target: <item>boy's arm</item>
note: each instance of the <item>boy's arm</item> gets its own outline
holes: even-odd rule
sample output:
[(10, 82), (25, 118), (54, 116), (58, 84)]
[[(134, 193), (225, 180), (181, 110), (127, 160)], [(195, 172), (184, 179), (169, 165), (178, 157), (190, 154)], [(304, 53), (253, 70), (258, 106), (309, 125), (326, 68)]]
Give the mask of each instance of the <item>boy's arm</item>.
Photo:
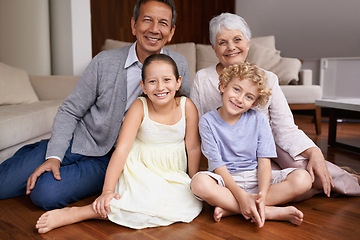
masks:
[(269, 158), (263, 158), (259, 157), (258, 160), (258, 187), (259, 197), (257, 201), (258, 208), (260, 215), (261, 221), (260, 226), (263, 226), (265, 222), (265, 205), (268, 191), (270, 186), (271, 174), (271, 163)]
[(241, 212), (245, 219), (252, 219), (254, 222), (259, 223), (261, 222), (260, 214), (259, 214), (256, 203), (257, 198), (257, 194), (249, 194), (237, 185), (233, 178), (227, 169), (226, 166), (223, 166), (216, 169), (215, 168), (215, 173), (221, 175), (225, 183), (225, 185), (231, 192), (237, 201), (239, 205)]
[(196, 108), (193, 102), (188, 98), (186, 100), (185, 109), (186, 123), (185, 144), (188, 157), (188, 165), (189, 177), (193, 177), (197, 171), (198, 172), (200, 166), (201, 152), (201, 148), (199, 136), (198, 123), (198, 113)]

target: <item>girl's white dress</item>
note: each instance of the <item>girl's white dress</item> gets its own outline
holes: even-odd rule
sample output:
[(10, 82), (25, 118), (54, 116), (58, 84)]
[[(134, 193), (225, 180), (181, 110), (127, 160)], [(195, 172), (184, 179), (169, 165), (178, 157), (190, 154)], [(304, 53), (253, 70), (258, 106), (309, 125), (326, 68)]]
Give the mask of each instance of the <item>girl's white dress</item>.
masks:
[(187, 160), (184, 141), (186, 124), (185, 117), (185, 106), (186, 98), (182, 97), (180, 102), (182, 114), (181, 120), (177, 123), (173, 125), (166, 125), (155, 122), (150, 119), (148, 115), (148, 106), (145, 98), (140, 97), (143, 103), (144, 109), (144, 118), (138, 131), (136, 138), (116, 187), (115, 192), (120, 194), (120, 200), (112, 199), (110, 203), (111, 212), (108, 216), (109, 220), (123, 226), (138, 229), (149, 227), (164, 226), (169, 225), (175, 222), (190, 222), (202, 211), (202, 203), (194, 197), (190, 189), (190, 177), (186, 174), (187, 166)]

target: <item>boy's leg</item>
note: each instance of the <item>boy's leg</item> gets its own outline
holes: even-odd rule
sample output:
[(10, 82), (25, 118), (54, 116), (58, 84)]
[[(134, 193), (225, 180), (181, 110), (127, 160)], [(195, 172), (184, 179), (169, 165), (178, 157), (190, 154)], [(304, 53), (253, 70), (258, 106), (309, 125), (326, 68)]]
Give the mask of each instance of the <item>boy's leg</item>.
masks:
[(3, 162), (0, 166), (0, 199), (4, 199), (21, 196), (26, 194), (26, 184), (29, 177), (35, 170), (39, 166), (45, 161), (45, 157), (47, 146), (47, 141), (42, 141), (27, 145), (20, 149), (10, 158)]
[[(272, 206), (274, 205), (283, 204), (289, 202), (293, 200), (297, 197), (303, 194), (311, 188), (312, 184), (310, 174), (305, 170), (301, 169), (297, 169), (289, 173), (284, 180), (278, 183), (272, 184), (269, 189), (266, 200), (266, 205)], [(282, 173), (280, 171), (279, 176), (282, 176)]]
[(97, 219), (101, 217), (92, 210), (92, 204), (81, 207), (74, 207), (68, 208), (70, 207), (48, 211), (41, 215), (37, 222), (35, 227), (37, 228), (39, 233), (45, 233), (50, 231), (53, 229), (71, 224), (80, 222), (89, 219)]
[(102, 157), (90, 157), (77, 154), (72, 154), (68, 149), (60, 168), (61, 181), (54, 179), (52, 172), (45, 172), (39, 177), (36, 183), (35, 188), (31, 191), (30, 196), (34, 204), (47, 210), (64, 207), (71, 203), (101, 192), (108, 163), (111, 155), (110, 153)]

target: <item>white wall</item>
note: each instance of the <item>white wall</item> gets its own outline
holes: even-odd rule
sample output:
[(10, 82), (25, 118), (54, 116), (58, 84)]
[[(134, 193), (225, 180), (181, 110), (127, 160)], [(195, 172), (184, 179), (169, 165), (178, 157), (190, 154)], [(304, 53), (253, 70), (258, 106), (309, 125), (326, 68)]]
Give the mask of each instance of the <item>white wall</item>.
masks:
[(92, 57), (91, 34), (90, 0), (50, 0), (51, 20), (51, 31), (52, 53), (52, 73), (55, 75), (81, 75), (84, 70), (89, 63)]
[(0, 0), (0, 61), (12, 66), (24, 69), (31, 75), (47, 75), (51, 73), (50, 58), (50, 45), (49, 22), (49, 17), (48, 0)]
[(258, 36), (275, 35), (276, 39), (276, 47), (281, 51), (281, 55), (285, 57), (296, 57), (302, 59), (318, 59), (324, 57), (360, 57), (360, 0), (258, 0), (236, 0), (236, 13), (244, 18), (250, 26), (254, 37)]

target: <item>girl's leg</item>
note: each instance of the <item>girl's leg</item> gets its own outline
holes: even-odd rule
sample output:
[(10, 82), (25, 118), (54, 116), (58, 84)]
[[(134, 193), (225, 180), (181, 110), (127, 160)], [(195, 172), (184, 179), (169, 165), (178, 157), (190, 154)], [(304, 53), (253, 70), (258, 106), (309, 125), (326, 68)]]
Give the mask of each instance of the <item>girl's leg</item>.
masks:
[(287, 203), (293, 200), (297, 197), (303, 194), (311, 188), (312, 184), (310, 174), (305, 170), (301, 169), (297, 169), (289, 174), (284, 181), (276, 184), (271, 185), (268, 192), (266, 200), (266, 206), (270, 206)]
[(39, 233), (45, 233), (53, 229), (71, 224), (83, 221), (89, 219), (102, 219), (99, 214), (95, 213), (93, 209), (91, 204), (81, 207), (69, 207), (48, 211), (41, 215), (37, 222), (35, 227), (37, 228)]

